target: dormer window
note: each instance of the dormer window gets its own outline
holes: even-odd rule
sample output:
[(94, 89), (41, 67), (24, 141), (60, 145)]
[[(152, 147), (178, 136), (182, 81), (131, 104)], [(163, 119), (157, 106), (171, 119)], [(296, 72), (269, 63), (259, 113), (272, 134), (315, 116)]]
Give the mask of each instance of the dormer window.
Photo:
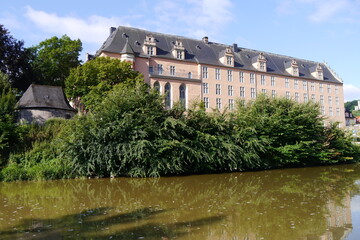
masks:
[(154, 35), (148, 34), (145, 39), (144, 42), (143, 50), (145, 54), (152, 56), (152, 55), (156, 55), (156, 41), (154, 37), (152, 36)]
[(150, 55), (154, 55), (154, 47), (152, 46), (147, 46), (147, 54)]
[(227, 47), (226, 49), (221, 52), (219, 58), (220, 56), (220, 62), (221, 62), (225, 65), (229, 66), (234, 67), (234, 55), (231, 47)]
[(265, 70), (265, 63), (264, 62), (260, 62), (260, 70), (263, 71)]
[(297, 61), (294, 59), (293, 58), (291, 62), (285, 62), (285, 68), (288, 73), (294, 76), (299, 76), (299, 69)]
[(227, 65), (232, 65), (232, 56), (227, 56), (226, 59)]
[(295, 59), (293, 59), (291, 64), (294, 77), (295, 76), (299, 76), (299, 70), (298, 65)]
[(293, 67), (293, 75), (296, 75), (294, 76), (299, 75), (298, 67)]
[(172, 51), (173, 56), (178, 59), (185, 59), (185, 48), (184, 48), (181, 40), (176, 40), (176, 43), (172, 42), (172, 44), (174, 44)]
[(266, 72), (267, 68), (266, 61), (267, 63), (267, 60), (263, 53), (261, 53), (257, 56), (253, 57), (252, 62), (253, 67), (260, 71)]
[(322, 66), (318, 63), (317, 65), (310, 68), (310, 71), (313, 77), (319, 79), (319, 80), (323, 80), (324, 79)]
[(179, 50), (175, 51), (177, 52), (177, 58), (179, 59), (183, 59), (183, 55), (182, 57), (183, 53), (183, 52)]
[(323, 72), (321, 71), (316, 72), (318, 73), (318, 79), (323, 79)]

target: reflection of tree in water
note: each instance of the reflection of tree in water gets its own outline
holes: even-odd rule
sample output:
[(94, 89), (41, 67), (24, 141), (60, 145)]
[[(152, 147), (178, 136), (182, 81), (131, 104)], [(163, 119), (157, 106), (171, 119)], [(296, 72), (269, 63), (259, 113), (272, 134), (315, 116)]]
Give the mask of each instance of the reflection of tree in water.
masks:
[[(139, 209), (129, 213), (115, 215), (110, 217), (105, 214), (111, 209), (105, 208), (99, 208), (82, 212), (78, 214), (68, 215), (59, 218), (51, 219), (30, 219), (22, 221), (13, 231), (5, 231), (1, 232), (2, 239), (12, 239), (24, 237), (28, 239), (105, 239), (124, 239), (128, 240), (145, 238), (148, 239), (169, 239), (175, 237), (179, 237), (188, 234), (196, 228), (211, 224), (220, 221), (223, 217), (213, 217), (198, 219), (193, 221), (164, 224), (147, 223), (146, 221), (165, 211), (149, 208)], [(120, 231), (110, 231), (110, 227), (114, 225), (134, 223), (139, 222), (137, 226)]]
[[(106, 236), (110, 236), (110, 231), (115, 231), (119, 234), (129, 234), (134, 231), (158, 238), (162, 234), (168, 237), (183, 236), (179, 239), (191, 239), (195, 237), (206, 239), (230, 238), (236, 235), (240, 240), (246, 236), (250, 239), (263, 237), (267, 239), (317, 239), (325, 234), (332, 234), (334, 240), (338, 238), (344, 231), (351, 226), (343, 226), (329, 225), (329, 221), (334, 215), (336, 207), (343, 209), (349, 208), (348, 204), (344, 199), (348, 198), (350, 191), (358, 191), (354, 182), (359, 179), (360, 167), (355, 165), (254, 172), (152, 179), (101, 179), (60, 181), (25, 183), (6, 183), (0, 185), (0, 194), (7, 197), (9, 203), (32, 207), (29, 203), (36, 201), (42, 207), (32, 219), (42, 219), (48, 215), (54, 204), (63, 211), (52, 217), (47, 217), (53, 228), (60, 223), (73, 222), (74, 228), (79, 227), (81, 232), (93, 237), (101, 232), (102, 223), (110, 228)], [(114, 226), (124, 224), (119, 219), (125, 215), (132, 215), (138, 211), (145, 212), (146, 217), (140, 217), (141, 221), (135, 219), (130, 225), (124, 228)], [(81, 224), (77, 221), (89, 209), (97, 209), (103, 206), (111, 208), (101, 210), (104, 214), (88, 217)], [(185, 225), (192, 225), (200, 219), (203, 224), (183, 235)], [(151, 233), (151, 228), (160, 230)], [(69, 237), (73, 233), (64, 231)], [(15, 184), (23, 184), (20, 188)], [(63, 217), (64, 213), (68, 213), (67, 217)], [(19, 225), (26, 226), (25, 222)], [(65, 228), (60, 224), (60, 228)]]

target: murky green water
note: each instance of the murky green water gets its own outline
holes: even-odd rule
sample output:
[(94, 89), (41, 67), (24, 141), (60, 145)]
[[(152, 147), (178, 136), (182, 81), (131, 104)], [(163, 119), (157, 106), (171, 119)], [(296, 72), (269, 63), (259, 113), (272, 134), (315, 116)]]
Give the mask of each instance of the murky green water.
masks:
[(0, 183), (0, 239), (175, 239), (226, 239), (233, 240), (272, 239), (276, 240), (287, 239), (334, 239), (360, 239), (360, 165), (346, 165), (340, 166), (239, 173), (148, 179), (131, 179), (127, 178), (109, 179), (73, 180), (41, 182), (26, 182)]

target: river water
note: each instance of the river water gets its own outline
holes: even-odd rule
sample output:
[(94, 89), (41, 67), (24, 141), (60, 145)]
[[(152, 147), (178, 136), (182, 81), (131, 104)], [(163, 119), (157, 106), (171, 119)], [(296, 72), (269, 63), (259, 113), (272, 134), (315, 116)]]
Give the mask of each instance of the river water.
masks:
[(133, 179), (129, 178), (64, 180), (37, 182), (22, 182), (0, 183), (0, 239), (154, 239), (166, 240), (171, 239), (251, 240), (255, 239), (288, 240), (316, 240), (360, 239), (360, 165), (338, 165), (340, 166), (305, 168), (237, 173), (173, 177), (164, 177), (156, 179)]

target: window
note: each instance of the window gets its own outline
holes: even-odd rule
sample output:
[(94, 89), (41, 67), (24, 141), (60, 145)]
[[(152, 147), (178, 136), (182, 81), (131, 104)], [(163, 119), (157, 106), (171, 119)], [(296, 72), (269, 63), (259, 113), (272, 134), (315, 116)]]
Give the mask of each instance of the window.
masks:
[(313, 82), (311, 82), (311, 91), (315, 91), (315, 83)]
[(303, 96), (305, 104), (307, 101), (308, 103), (308, 94), (306, 93), (305, 92)]
[(335, 94), (338, 94), (339, 92), (339, 87), (337, 86), (335, 86)]
[(165, 107), (166, 109), (170, 109), (171, 107), (171, 87), (170, 83), (166, 83), (165, 86)]
[(179, 88), (179, 94), (180, 102), (181, 106), (185, 108), (186, 106), (186, 88), (185, 84), (181, 84)]
[(340, 108), (337, 108), (336, 111), (336, 115), (339, 116), (340, 116)]
[(245, 95), (245, 87), (240, 87), (240, 97), (243, 97), (244, 99)]
[(319, 79), (323, 79), (323, 72), (322, 71), (318, 71), (318, 77)]
[(170, 66), (170, 74), (171, 76), (175, 76), (176, 75), (175, 70), (175, 66)]
[(331, 93), (331, 85), (329, 83), (327, 86), (327, 92), (330, 93)]
[(207, 79), (208, 77), (208, 67), (203, 67), (202, 70), (202, 78)]
[(319, 85), (319, 91), (322, 92), (323, 92), (323, 84), (321, 82)]
[(315, 102), (316, 100), (315, 94), (312, 94), (311, 97), (312, 101)]
[(176, 51), (177, 55), (177, 59), (183, 59), (183, 52), (179, 50)]
[(298, 67), (293, 67), (293, 74), (297, 76), (298, 75), (299, 75)]
[(294, 80), (294, 89), (298, 89), (299, 88), (298, 85), (298, 80)]
[(149, 55), (153, 55), (154, 53), (154, 47), (152, 46), (147, 46), (147, 54)]
[(215, 70), (215, 76), (216, 80), (220, 80), (221, 79), (220, 70), (221, 69), (217, 68)]
[(276, 85), (275, 78), (274, 76), (271, 76), (271, 86), (275, 86)]
[(266, 94), (267, 90), (266, 92), (266, 89), (261, 89), (261, 92), (264, 94)]
[(285, 78), (285, 88), (289, 88), (289, 79), (287, 78)]
[(158, 64), (157, 69), (158, 67), (158, 74), (161, 75), (163, 74), (163, 65), (162, 64)]
[(192, 72), (188, 72), (188, 78), (191, 79), (192, 77)]
[(209, 108), (209, 98), (208, 97), (204, 97), (203, 99), (204, 105), (205, 108)]
[(325, 115), (325, 107), (323, 106), (321, 106), (321, 114), (324, 115)]
[(254, 73), (250, 73), (250, 83), (253, 84), (255, 83), (255, 74)]
[(291, 97), (290, 92), (288, 91), (286, 91), (286, 99), (290, 99)]
[(256, 98), (256, 92), (255, 88), (251, 88), (251, 98)]
[(221, 85), (220, 84), (216, 84), (216, 95), (220, 95), (221, 93)]
[(265, 71), (265, 62), (260, 62), (260, 70)]
[(228, 96), (233, 96), (233, 86), (232, 85), (228, 85)]
[(221, 98), (216, 98), (216, 107), (217, 109), (221, 109), (222, 107)]
[(303, 90), (307, 90), (307, 81), (304, 80), (303, 83)]
[(226, 59), (227, 61), (227, 65), (232, 65), (232, 56), (227, 56)]
[(234, 108), (234, 99), (229, 99), (228, 102), (229, 100), (228, 106), (230, 110), (233, 110)]
[(203, 83), (203, 92), (204, 94), (208, 94), (209, 92), (209, 90), (208, 83)]
[(244, 72), (239, 72), (239, 81), (242, 83), (244, 83)]
[(295, 101), (298, 102), (299, 102), (299, 93), (297, 91), (295, 94)]
[(155, 90), (159, 93), (160, 93), (160, 83), (157, 81), (156, 81), (153, 86)]
[(320, 95), (320, 104), (324, 104), (324, 96), (322, 95)]
[(339, 101), (339, 97), (336, 97), (335, 99), (337, 107), (338, 106), (340, 105)]
[(232, 81), (233, 80), (232, 77), (232, 70), (228, 70), (227, 72), (228, 76), (228, 81)]
[(329, 115), (332, 116), (333, 116), (333, 108), (331, 107), (329, 107)]
[(331, 105), (332, 105), (332, 97), (330, 96), (328, 96), (328, 104)]
[(276, 90), (272, 90), (272, 98), (275, 98), (276, 96), (277, 95)]
[(261, 85), (265, 85), (265, 75), (261, 75), (260, 85), (261, 83)]

